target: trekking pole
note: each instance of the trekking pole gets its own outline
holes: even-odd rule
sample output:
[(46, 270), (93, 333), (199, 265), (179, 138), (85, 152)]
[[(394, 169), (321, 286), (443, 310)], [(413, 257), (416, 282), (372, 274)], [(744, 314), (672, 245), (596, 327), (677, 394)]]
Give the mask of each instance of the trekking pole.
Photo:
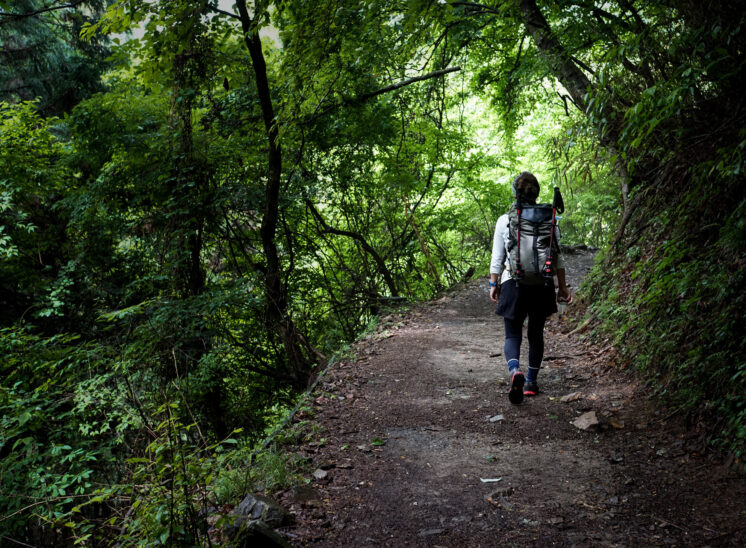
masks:
[(554, 190), (553, 203), (553, 207), (560, 215), (564, 213), (564, 204), (562, 195), (559, 187), (555, 187)]

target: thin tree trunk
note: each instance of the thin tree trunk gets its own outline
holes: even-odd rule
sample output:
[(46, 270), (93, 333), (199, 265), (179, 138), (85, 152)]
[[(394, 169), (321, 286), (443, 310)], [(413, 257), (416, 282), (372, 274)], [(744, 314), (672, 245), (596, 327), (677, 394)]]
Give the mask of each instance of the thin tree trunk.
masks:
[[(579, 67), (572, 61), (571, 56), (553, 33), (546, 19), (534, 0), (520, 0), (520, 8), (526, 29), (532, 37), (542, 57), (546, 60), (549, 67), (568, 92), (574, 104), (583, 112), (587, 112), (587, 95), (593, 86), (590, 81)], [(617, 149), (619, 138), (618, 132), (613, 123), (612, 111), (607, 107), (600, 113), (608, 122), (608, 126), (602, 131), (598, 127), (601, 144), (607, 148), (616, 158), (616, 167), (621, 179), (621, 193), (623, 209), (623, 218), (629, 216), (629, 192), (634, 183), (620, 154)]]
[(311, 201), (307, 199), (306, 203), (313, 215), (322, 227), (324, 232), (348, 237), (358, 241), (363, 249), (370, 255), (376, 264), (380, 273), (383, 277), (386, 284), (392, 296), (397, 297), (399, 293), (393, 278), (383, 259), (365, 239), (362, 235), (354, 232), (337, 229), (328, 225), (314, 205)]
[[(173, 63), (174, 78), (176, 91), (172, 108), (177, 119), (180, 151), (183, 159), (174, 169), (179, 186), (175, 190), (184, 201), (186, 211), (179, 225), (183, 240), (181, 244), (185, 247), (189, 257), (179, 268), (182, 285), (181, 289), (185, 294), (193, 296), (201, 294), (205, 287), (205, 274), (201, 264), (202, 236), (204, 221), (203, 209), (199, 205), (203, 199), (202, 195), (207, 182), (207, 175), (194, 154), (192, 127), (192, 112), (194, 100), (191, 95), (183, 94), (184, 90), (196, 87), (201, 65), (200, 54), (192, 49), (194, 44), (190, 44), (190, 50), (175, 55)], [(189, 182), (196, 184), (189, 191), (185, 191)]]
[(440, 291), (442, 287), (439, 274), (435, 265), (432, 260), (427, 244), (424, 240), (418, 227), (415, 221), (413, 213), (410, 209), (406, 197), (403, 197), (405, 215), (413, 230), (419, 242), (420, 248), (426, 259), (426, 264), (434, 281), (436, 290)]
[(260, 231), (261, 240), (267, 264), (265, 275), (265, 288), (267, 300), (267, 319), (268, 327), (277, 333), (286, 352), (289, 366), (288, 379), (296, 388), (305, 388), (312, 376), (312, 368), (314, 361), (320, 359), (320, 355), (297, 329), (288, 313), (285, 289), (282, 284), (281, 267), (275, 237), (279, 216), (279, 198), (282, 169), (282, 154), (268, 80), (266, 64), (259, 35), (248, 12), (245, 0), (237, 0), (235, 5), (238, 9), (246, 46), (251, 58), (262, 115), (268, 139), (268, 169), (265, 193), (265, 206)]

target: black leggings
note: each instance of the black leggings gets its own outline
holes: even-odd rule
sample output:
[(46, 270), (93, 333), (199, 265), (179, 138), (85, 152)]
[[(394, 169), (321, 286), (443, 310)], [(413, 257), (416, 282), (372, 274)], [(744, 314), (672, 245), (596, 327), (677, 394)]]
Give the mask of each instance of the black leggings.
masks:
[[(528, 323), (527, 336), (529, 344), (529, 379), (533, 379), (538, 371), (542, 362), (544, 350), (544, 342), (543, 333), (546, 317), (543, 312), (537, 313), (528, 312)], [(520, 360), (520, 349), (522, 337), (522, 327), (527, 313), (523, 314), (519, 314), (512, 320), (504, 318), (505, 326), (505, 338), (504, 353), (506, 361), (516, 360)]]

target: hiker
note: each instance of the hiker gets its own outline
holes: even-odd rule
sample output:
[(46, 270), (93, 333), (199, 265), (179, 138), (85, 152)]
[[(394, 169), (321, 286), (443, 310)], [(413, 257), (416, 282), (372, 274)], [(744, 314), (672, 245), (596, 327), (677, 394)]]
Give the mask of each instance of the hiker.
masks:
[[(490, 299), (498, 304), (496, 313), (504, 318), (505, 330), (504, 355), (508, 366), (510, 377), (509, 401), (514, 404), (522, 403), (524, 396), (534, 396), (539, 392), (537, 378), (543, 357), (544, 347), (543, 332), (546, 318), (557, 311), (556, 301), (571, 303), (573, 299), (566, 285), (564, 263), (559, 250), (559, 231), (556, 226), (552, 206), (536, 206), (540, 188), (536, 177), (528, 172), (523, 172), (514, 179), (512, 187), (515, 201), (508, 213), (502, 215), (497, 221), (494, 236), (490, 273)], [(544, 238), (538, 238), (541, 249), (537, 251), (537, 238), (530, 237), (530, 227), (525, 219), (520, 223), (521, 208), (526, 218), (538, 214), (543, 216)], [(520, 367), (520, 349), (522, 337), (522, 327), (527, 316), (528, 320), (527, 336), (529, 344), (528, 369), (525, 376)], [(531, 259), (540, 255), (549, 257), (539, 267), (546, 270), (541, 271), (532, 269), (540, 261)], [(556, 300), (553, 274), (557, 276), (558, 286)], [(524, 230), (524, 238), (520, 237), (520, 230)], [(523, 263), (532, 263), (525, 269)], [(522, 262), (520, 256), (527, 256)]]

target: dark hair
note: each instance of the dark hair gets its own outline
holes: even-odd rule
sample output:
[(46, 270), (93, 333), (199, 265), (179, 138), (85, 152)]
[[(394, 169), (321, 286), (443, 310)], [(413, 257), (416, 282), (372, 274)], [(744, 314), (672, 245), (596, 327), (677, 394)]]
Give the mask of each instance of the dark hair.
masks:
[(540, 190), (539, 184), (535, 176), (529, 172), (524, 171), (515, 178), (513, 182), (513, 193), (518, 201), (525, 202), (532, 204), (536, 203)]

